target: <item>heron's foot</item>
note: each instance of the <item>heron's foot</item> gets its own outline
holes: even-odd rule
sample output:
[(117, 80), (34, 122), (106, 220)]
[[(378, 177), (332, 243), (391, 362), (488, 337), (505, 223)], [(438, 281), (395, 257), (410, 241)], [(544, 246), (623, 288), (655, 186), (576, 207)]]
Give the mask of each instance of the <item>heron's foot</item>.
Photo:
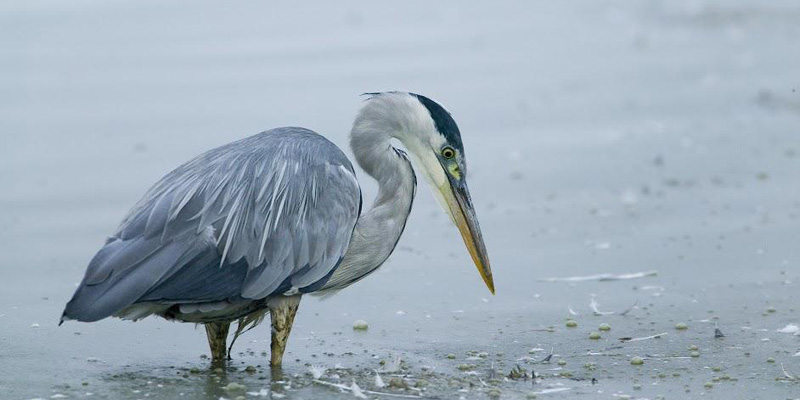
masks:
[(206, 323), (205, 327), (210, 348), (213, 363), (218, 363), (230, 359), (227, 346), (227, 340), (230, 324), (228, 323)]
[(271, 358), (270, 363), (273, 368), (280, 368), (288, 339), (299, 304), (301, 296), (297, 295), (294, 296), (280, 296), (268, 300), (268, 306), (270, 313), (272, 326), (271, 333)]

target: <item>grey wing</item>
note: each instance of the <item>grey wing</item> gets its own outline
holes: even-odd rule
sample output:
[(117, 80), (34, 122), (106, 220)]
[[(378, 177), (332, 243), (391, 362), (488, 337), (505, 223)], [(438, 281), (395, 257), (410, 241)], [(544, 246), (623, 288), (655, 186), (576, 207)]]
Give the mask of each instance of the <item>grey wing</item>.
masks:
[(112, 315), (138, 302), (155, 302), (178, 304), (226, 300), (257, 299), (291, 290), (312, 291), (323, 285), (346, 252), (361, 206), (360, 190), (351, 164), (338, 148), (322, 136), (303, 128), (278, 128), (214, 149), (177, 168), (151, 188), (124, 220), (115, 234), (91, 261), (84, 278), (61, 318), (94, 321)]

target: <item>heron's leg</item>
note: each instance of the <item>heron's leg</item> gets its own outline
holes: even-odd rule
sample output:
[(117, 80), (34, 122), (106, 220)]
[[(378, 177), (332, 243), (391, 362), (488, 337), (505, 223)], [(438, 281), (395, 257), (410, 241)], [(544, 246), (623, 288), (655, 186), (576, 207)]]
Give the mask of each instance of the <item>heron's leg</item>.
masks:
[(210, 348), (213, 362), (217, 362), (225, 360), (228, 355), (226, 343), (230, 325), (230, 323), (224, 322), (216, 322), (212, 323), (206, 323), (205, 327)]
[(268, 300), (268, 306), (270, 313), (272, 326), (271, 345), (271, 366), (278, 369), (281, 365), (283, 356), (292, 326), (299, 304), (301, 296), (297, 295), (294, 296), (278, 296)]

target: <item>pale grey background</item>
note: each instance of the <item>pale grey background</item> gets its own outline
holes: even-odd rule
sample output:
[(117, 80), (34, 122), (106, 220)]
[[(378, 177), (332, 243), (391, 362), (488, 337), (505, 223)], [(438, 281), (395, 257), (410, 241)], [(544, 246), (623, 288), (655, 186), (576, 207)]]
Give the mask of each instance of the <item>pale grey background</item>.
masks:
[[(800, 376), (800, 337), (775, 331), (799, 320), (797, 286), (800, 281), (800, 4), (791, 0), (600, 1), (564, 2), (321, 2), (7, 1), (0, 4), (0, 398), (170, 398), (182, 392), (186, 398), (236, 397), (218, 388), (230, 379), (256, 391), (268, 386), (263, 370), (255, 375), (231, 374), (220, 384), (204, 374), (174, 381), (174, 368), (206, 368), (204, 334), (191, 326), (151, 319), (135, 324), (113, 320), (56, 327), (60, 313), (94, 252), (147, 187), (172, 168), (203, 150), (276, 126), (297, 125), (317, 130), (342, 147), (363, 91), (411, 90), (433, 97), (451, 110), (463, 133), (472, 190), (493, 265), (498, 295), (488, 295), (455, 230), (422, 186), (403, 239), (381, 271), (327, 301), (304, 300), (287, 353), (287, 372), (305, 377), (305, 363), (339, 366), (368, 389), (379, 360), (403, 356), (415, 377), (427, 365), (442, 377), (424, 393), (432, 398), (487, 398), (488, 386), (497, 385), (506, 399), (549, 388), (570, 387), (570, 391), (544, 396), (710, 398), (797, 398), (800, 385), (784, 380), (781, 368)], [(527, 365), (546, 377), (540, 383), (487, 382), (493, 364), (505, 374), (534, 348), (553, 348), (576, 378), (597, 378), (599, 383), (553, 377), (557, 365)], [(658, 270), (658, 277), (623, 282), (543, 283), (538, 278)], [(242, 338), (238, 363), (264, 365), (269, 328), (264, 325)], [(617, 337), (647, 335), (669, 331), (668, 337), (612, 350), (609, 358), (586, 355), (615, 345)], [(289, 398), (332, 398), (336, 389), (299, 383), (282, 390)], [(593, 317), (588, 305), (593, 294), (604, 310), (623, 310), (638, 301), (640, 307), (626, 316)], [(471, 350), (491, 352), (472, 376), (457, 370)], [(600, 321), (615, 327), (598, 343), (586, 338)], [(739, 381), (702, 386), (716, 375), (714, 365)], [(563, 329), (568, 305), (578, 312), (579, 329)], [(371, 330), (361, 335), (350, 330), (354, 319), (367, 319)], [(690, 343), (701, 347), (700, 359), (662, 358), (686, 355)], [(376, 186), (358, 170), (367, 203)], [(637, 370), (627, 363), (631, 355), (652, 356)], [(729, 335), (723, 342), (712, 338), (715, 322)], [(448, 376), (475, 383), (473, 388), (449, 385)], [(680, 320), (691, 328), (682, 334), (672, 328)], [(597, 372), (581, 368), (586, 362), (597, 362)], [(552, 325), (555, 333), (537, 331)]]

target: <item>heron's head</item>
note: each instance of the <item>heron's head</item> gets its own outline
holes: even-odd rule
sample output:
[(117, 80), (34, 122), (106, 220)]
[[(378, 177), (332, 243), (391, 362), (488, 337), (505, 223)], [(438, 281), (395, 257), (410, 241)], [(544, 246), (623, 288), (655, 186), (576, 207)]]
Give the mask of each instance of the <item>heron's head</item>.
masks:
[(438, 103), (424, 96), (412, 93), (394, 92), (374, 93), (359, 114), (356, 123), (375, 124), (374, 131), (385, 132), (400, 141), (408, 151), (417, 169), (427, 180), (440, 204), (458, 228), (466, 246), (483, 280), (491, 292), (495, 291), (489, 260), (467, 184), (467, 168), (465, 154), (459, 128), (449, 112)]

